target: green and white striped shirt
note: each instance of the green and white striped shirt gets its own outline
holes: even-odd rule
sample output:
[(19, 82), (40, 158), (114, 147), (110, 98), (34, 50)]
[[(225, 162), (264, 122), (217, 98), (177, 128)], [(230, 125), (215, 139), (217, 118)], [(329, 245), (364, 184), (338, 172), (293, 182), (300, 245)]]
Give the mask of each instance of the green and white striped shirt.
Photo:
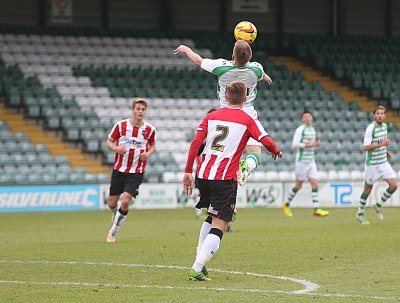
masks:
[[(364, 147), (373, 144), (377, 144), (381, 142), (385, 139), (387, 139), (387, 133), (388, 128), (386, 123), (382, 123), (381, 125), (377, 125), (374, 121), (367, 127), (364, 138)], [(387, 162), (387, 150), (386, 146), (381, 146), (381, 147), (371, 150), (366, 151), (366, 163), (365, 161), (366, 166), (379, 165), (383, 164)]]
[(316, 132), (313, 126), (308, 126), (304, 124), (296, 129), (293, 139), (292, 144), (292, 148), (297, 149), (296, 156), (296, 162), (302, 162), (306, 163), (310, 162), (315, 161), (315, 147), (304, 147), (311, 141), (316, 141)]

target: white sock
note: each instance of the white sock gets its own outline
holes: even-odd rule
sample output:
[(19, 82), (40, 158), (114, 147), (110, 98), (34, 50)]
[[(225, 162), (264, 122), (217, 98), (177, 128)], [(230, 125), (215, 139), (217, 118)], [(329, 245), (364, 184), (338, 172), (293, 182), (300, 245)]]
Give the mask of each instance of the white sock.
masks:
[(312, 190), (311, 195), (313, 206), (314, 209), (318, 209), (319, 207), (319, 199), (318, 190)]
[(120, 228), (123, 224), (126, 218), (126, 215), (123, 215), (119, 212), (121, 211), (117, 211), (115, 215), (113, 224), (109, 232), (111, 234), (114, 236), (118, 232)]
[(196, 217), (200, 217), (202, 214), (202, 209), (201, 208), (199, 209), (200, 208), (195, 208), (196, 212)]
[(206, 264), (214, 255), (217, 251), (218, 251), (221, 240), (217, 235), (213, 234), (208, 234), (204, 241), (200, 251), (196, 258), (196, 259), (192, 267), (196, 272), (200, 272), (201, 270)]
[(205, 239), (209, 233), (211, 229), (211, 224), (207, 222), (203, 222), (203, 223), (200, 230), (199, 236), (197, 250), (197, 254), (195, 255), (198, 255), (201, 249), (203, 243)]

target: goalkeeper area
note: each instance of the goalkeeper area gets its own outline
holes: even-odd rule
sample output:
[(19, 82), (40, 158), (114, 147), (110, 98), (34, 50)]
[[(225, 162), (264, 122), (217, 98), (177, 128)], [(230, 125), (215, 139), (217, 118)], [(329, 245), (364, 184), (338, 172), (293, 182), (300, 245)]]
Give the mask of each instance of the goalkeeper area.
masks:
[(20, 213), (0, 214), (0, 290), (2, 302), (343, 302), (395, 302), (400, 300), (400, 263), (399, 252), (400, 208), (387, 207), (385, 211), (385, 221), (378, 223), (371, 207), (365, 211), (372, 224), (367, 226), (356, 224), (353, 208), (331, 209), (331, 215), (324, 218), (313, 217), (308, 209), (296, 208), (296, 216), (291, 219), (286, 218), (280, 209), (256, 208), (240, 209), (236, 220), (232, 225), (233, 233), (225, 233), (222, 241), (224, 246), (208, 264), (211, 281), (197, 282), (187, 280), (186, 272), (192, 264), (196, 251), (198, 231), (203, 219), (196, 219), (193, 209), (153, 210), (133, 210), (114, 244), (105, 243), (105, 238), (109, 225), (111, 213), (107, 211)]

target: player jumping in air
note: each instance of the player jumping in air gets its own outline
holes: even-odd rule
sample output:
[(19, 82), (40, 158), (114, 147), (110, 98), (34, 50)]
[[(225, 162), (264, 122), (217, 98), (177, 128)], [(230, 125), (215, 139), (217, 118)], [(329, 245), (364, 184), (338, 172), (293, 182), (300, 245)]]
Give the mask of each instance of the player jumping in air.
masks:
[[(183, 53), (195, 64), (199, 66), (203, 69), (215, 75), (218, 79), (218, 84), (217, 93), (220, 103), (220, 107), (224, 108), (228, 106), (228, 102), (225, 97), (226, 86), (235, 80), (243, 81), (247, 87), (247, 96), (242, 108), (247, 114), (251, 116), (260, 128), (264, 129), (258, 119), (257, 112), (254, 107), (253, 104), (257, 94), (257, 83), (262, 80), (272, 85), (272, 80), (264, 71), (262, 65), (256, 62), (249, 62), (252, 56), (252, 50), (249, 44), (244, 41), (240, 40), (235, 43), (232, 56), (232, 60), (218, 59), (215, 60), (203, 58), (188, 47), (184, 45), (180, 45), (174, 52), (176, 54)], [(261, 143), (250, 137), (246, 149), (247, 155), (246, 160), (240, 161), (238, 183), (243, 187), (249, 175), (261, 162)]]

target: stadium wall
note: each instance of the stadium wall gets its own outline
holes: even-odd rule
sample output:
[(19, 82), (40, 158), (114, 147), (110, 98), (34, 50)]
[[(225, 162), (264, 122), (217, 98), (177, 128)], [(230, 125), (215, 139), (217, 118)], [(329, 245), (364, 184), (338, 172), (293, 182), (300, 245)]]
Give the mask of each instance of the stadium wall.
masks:
[[(11, 212), (60, 211), (74, 211), (104, 209), (108, 208), (106, 202), (109, 188), (108, 184), (95, 184), (91, 185), (65, 185), (43, 186), (16, 186), (0, 187), (0, 213)], [(176, 182), (171, 184), (143, 184), (140, 188), (140, 194), (130, 207), (140, 209), (162, 209), (188, 207), (194, 207), (199, 199), (199, 193), (196, 188), (192, 196), (186, 197), (180, 184)], [(280, 208), (289, 190), (293, 186), (293, 182), (269, 182), (267, 183), (249, 183), (243, 188), (239, 186), (237, 204), (238, 208), (257, 207)], [(363, 182), (340, 181), (336, 182), (321, 182), (319, 189), (320, 203), (322, 207), (356, 207), (363, 188)], [(312, 207), (310, 186), (306, 184), (302, 190), (298, 193), (292, 203), (293, 207)], [(369, 204), (378, 201), (387, 186), (385, 182), (379, 182), (374, 188), (369, 199)], [(384, 206), (400, 206), (400, 196), (398, 190)]]
[(393, 1), (392, 4), (392, 24), (393, 36), (395, 36), (399, 37), (400, 35), (400, 1)]
[(343, 23), (344, 34), (353, 35), (355, 34), (360, 35), (369, 35), (380, 36), (384, 35), (385, 27), (384, 23), (385, 21), (385, 1), (365, 0), (353, 0), (351, 1), (343, 1)]
[(332, 20), (331, 11), (330, 0), (285, 0), (284, 5), (284, 26), (283, 31), (289, 33), (330, 33)]
[[(174, 0), (153, 0), (141, 1), (119, 0), (107, 0), (107, 25), (112, 28), (157, 28), (161, 30), (176, 29), (219, 31), (222, 23), (230, 30), (238, 21), (246, 19), (253, 21), (261, 32), (275, 33), (277, 29), (277, 23), (278, 15), (277, 4), (282, 2), (283, 10), (283, 33), (321, 33), (330, 34), (332, 30), (332, 17), (333, 3), (337, 3), (340, 29), (343, 34), (372, 35), (384, 35), (386, 23), (386, 7), (387, 1), (375, 0), (268, 0), (268, 12), (232, 12), (232, 1), (228, 0), (223, 1), (211, 0), (196, 1)], [(43, 12), (39, 12), (40, 3), (45, 3), (45, 24), (50, 26), (51, 0), (1, 0), (0, 5), (0, 24), (33, 25), (39, 25)], [(62, 26), (74, 26), (99, 27), (103, 24), (102, 4), (104, 0), (73, 0), (73, 20), (71, 24), (62, 24)], [(391, 4), (392, 26), (392, 34), (400, 37), (400, 0), (388, 0)], [(168, 1), (169, 5), (164, 3), (163, 1)]]

